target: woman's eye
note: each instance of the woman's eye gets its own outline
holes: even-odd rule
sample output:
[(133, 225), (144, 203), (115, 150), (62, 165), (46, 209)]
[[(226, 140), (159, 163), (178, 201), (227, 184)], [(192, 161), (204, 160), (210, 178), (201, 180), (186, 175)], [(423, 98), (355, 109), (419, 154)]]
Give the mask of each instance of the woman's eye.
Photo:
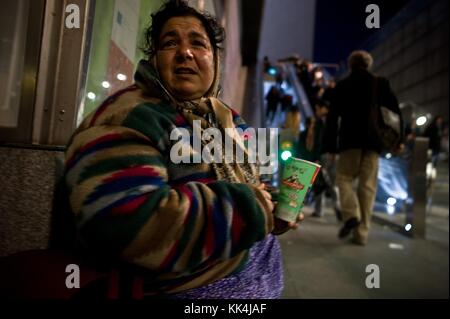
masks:
[(172, 47), (176, 45), (176, 42), (174, 40), (170, 40), (168, 41), (167, 41), (162, 44), (162, 48), (167, 48)]
[(198, 39), (198, 41), (194, 41), (193, 44), (195, 46), (206, 48), (206, 43), (202, 42), (204, 41), (199, 41)]

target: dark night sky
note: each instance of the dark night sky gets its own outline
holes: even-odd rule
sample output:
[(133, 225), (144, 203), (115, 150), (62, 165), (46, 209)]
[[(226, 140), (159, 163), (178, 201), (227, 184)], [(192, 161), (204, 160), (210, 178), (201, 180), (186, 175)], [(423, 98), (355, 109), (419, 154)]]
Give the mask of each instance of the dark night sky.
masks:
[(368, 39), (372, 35), (382, 29), (370, 29), (366, 28), (365, 23), (366, 17), (370, 14), (365, 12), (366, 5), (373, 3), (378, 5), (380, 9), (380, 27), (383, 28), (383, 25), (397, 13), (410, 0), (317, 0), (315, 28), (314, 55), (314, 61), (324, 63), (338, 63), (346, 59), (350, 52), (356, 49)]

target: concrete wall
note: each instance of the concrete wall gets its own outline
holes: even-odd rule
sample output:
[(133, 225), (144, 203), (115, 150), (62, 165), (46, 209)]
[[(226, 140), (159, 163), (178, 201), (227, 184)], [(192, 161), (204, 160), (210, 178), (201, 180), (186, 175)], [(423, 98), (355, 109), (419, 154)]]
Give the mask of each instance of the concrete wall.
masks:
[(37, 150), (0, 147), (0, 257), (24, 250), (46, 248), (48, 244), (50, 228), (52, 203), (55, 184), (55, 178), (57, 174), (57, 164), (63, 160), (63, 153), (58, 151)]
[(396, 22), (401, 24), (397, 30), (377, 43), (371, 51), (374, 59), (374, 72), (387, 77), (391, 82), (392, 87), (397, 94), (400, 102), (414, 102), (433, 115), (441, 114), (448, 120), (449, 95), (448, 91), (449, 81), (448, 63), (449, 57), (449, 42), (448, 0), (437, 0), (435, 1), (423, 1), (428, 4), (414, 12), (408, 11), (408, 7), (404, 8), (403, 16), (408, 16), (400, 22)]

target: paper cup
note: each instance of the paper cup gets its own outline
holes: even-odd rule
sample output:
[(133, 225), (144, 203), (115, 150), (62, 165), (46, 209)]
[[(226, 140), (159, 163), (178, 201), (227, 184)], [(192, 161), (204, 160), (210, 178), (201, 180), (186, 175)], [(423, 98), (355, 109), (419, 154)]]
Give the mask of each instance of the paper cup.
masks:
[(278, 203), (275, 212), (275, 216), (283, 220), (290, 222), (295, 222), (302, 209), (305, 197), (308, 191), (314, 182), (317, 175), (321, 167), (319, 164), (292, 157), (290, 157), (287, 161), (283, 171), (278, 199)]

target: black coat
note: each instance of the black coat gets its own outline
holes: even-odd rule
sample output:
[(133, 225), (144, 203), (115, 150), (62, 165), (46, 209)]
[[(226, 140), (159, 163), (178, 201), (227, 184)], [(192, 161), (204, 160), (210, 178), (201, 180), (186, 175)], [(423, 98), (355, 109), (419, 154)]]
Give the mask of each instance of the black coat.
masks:
[(433, 152), (433, 154), (436, 154), (440, 152), (441, 148), (441, 141), (443, 133), (442, 132), (442, 128), (437, 125), (435, 121), (434, 121), (425, 129), (424, 136), (429, 138), (429, 147)]
[[(380, 142), (377, 139), (370, 121), (374, 121), (371, 115), (371, 110), (374, 106), (374, 84), (375, 76), (367, 71), (354, 71), (349, 76), (338, 82), (334, 90), (329, 113), (327, 118), (327, 122), (324, 143), (324, 151), (332, 153), (337, 153), (344, 150), (351, 149), (361, 149), (381, 152)], [(401, 116), (397, 98), (394, 94), (387, 79), (378, 76), (378, 103), (390, 109)], [(403, 128), (403, 121), (400, 122), (401, 126)]]

